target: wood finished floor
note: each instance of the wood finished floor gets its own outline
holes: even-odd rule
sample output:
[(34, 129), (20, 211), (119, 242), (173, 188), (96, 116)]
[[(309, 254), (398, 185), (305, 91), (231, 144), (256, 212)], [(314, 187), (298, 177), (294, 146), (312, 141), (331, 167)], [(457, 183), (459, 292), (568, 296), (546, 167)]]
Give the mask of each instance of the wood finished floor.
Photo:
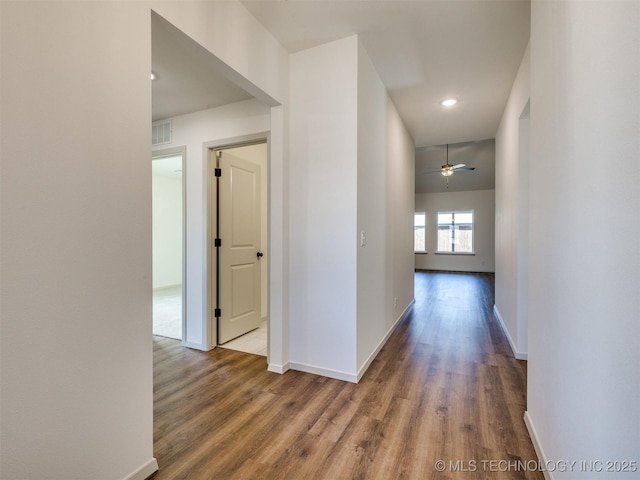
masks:
[[(543, 479), (541, 472), (511, 466), (537, 459), (523, 420), (526, 401), (526, 365), (514, 359), (501, 329), (492, 316), (494, 275), (416, 272), (415, 306), (391, 337), (358, 385), (294, 371), (281, 375), (267, 372), (264, 357), (219, 348), (207, 353), (183, 348), (178, 341), (154, 336), (154, 454), (160, 466), (152, 480), (273, 479), (364, 480), (417, 479)], [(436, 460), (444, 460), (445, 469), (441, 473), (435, 468)]]

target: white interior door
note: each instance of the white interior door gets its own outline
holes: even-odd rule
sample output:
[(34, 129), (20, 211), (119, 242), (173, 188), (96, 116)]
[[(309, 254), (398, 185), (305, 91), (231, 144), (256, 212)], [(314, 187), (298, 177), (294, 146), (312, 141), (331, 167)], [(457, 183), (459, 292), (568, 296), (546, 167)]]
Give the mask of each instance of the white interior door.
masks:
[(216, 314), (218, 321), (218, 343), (223, 344), (260, 326), (261, 318), (261, 249), (260, 166), (221, 151), (218, 155), (218, 227), (219, 246), (218, 251), (218, 307)]

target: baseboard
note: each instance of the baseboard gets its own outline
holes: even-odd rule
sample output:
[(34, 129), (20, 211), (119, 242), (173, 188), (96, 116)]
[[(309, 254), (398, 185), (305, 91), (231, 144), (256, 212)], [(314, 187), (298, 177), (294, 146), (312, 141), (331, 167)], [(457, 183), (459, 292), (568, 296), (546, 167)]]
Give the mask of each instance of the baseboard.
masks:
[[(400, 322), (405, 318), (415, 301), (413, 298), (412, 300), (393, 324), (363, 365), (355, 375), (351, 373), (329, 369), (307, 364), (295, 362), (290, 362), (290, 369), (305, 372), (336, 379), (353, 383), (358, 383), (370, 365), (378, 354)], [(271, 366), (269, 368), (271, 372)]]
[(500, 325), (507, 339), (513, 354), (516, 359), (523, 360), (528, 360), (528, 353), (519, 352), (502, 318), (496, 305), (494, 303), (493, 310), (494, 314)]
[(274, 373), (283, 374), (288, 371), (291, 367), (289, 362), (288, 362), (283, 365), (279, 365), (271, 363), (268, 365), (268, 369), (267, 370)]
[[(525, 411), (524, 416), (524, 421), (528, 431), (534, 447), (536, 453), (538, 457), (538, 465), (547, 465), (549, 464), (547, 456), (545, 454), (535, 428), (533, 424), (533, 421), (528, 411)], [(544, 476), (546, 480), (554, 480), (553, 472), (549, 471), (546, 469), (541, 469)]]
[(166, 285), (167, 286), (154, 287), (151, 289), (155, 292), (156, 291), (172, 289), (176, 289), (178, 287), (182, 287), (182, 283), (176, 283), (178, 284)]
[(309, 373), (353, 383), (357, 383), (357, 375), (351, 373), (335, 370), (325, 368), (307, 364), (294, 362), (290, 362), (290, 368), (293, 370)]
[(356, 379), (356, 383), (360, 381), (366, 372), (373, 361), (376, 357), (400, 322), (404, 319), (415, 302), (415, 299), (412, 299), (411, 301), (400, 315), (389, 329), (383, 338), (358, 371)]
[(195, 343), (186, 341), (183, 341), (182, 344), (185, 347), (202, 351), (206, 351), (210, 350), (205, 347), (205, 345), (199, 343)]
[(414, 271), (418, 272), (437, 273), (457, 273), (480, 274), (495, 274), (495, 269), (489, 269), (483, 270), (477, 269), (473, 270), (463, 269), (439, 269), (423, 267), (414, 267)]
[(159, 469), (157, 461), (155, 458), (153, 458), (132, 473), (126, 476), (123, 480), (144, 480), (146, 479)]

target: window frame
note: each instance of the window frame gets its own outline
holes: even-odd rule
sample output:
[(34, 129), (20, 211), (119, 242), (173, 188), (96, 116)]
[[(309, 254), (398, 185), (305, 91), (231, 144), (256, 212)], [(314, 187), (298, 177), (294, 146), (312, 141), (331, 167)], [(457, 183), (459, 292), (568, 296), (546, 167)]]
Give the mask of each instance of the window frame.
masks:
[[(464, 210), (456, 210), (438, 211), (436, 220), (437, 224), (436, 243), (436, 255), (475, 255), (475, 211), (472, 209), (466, 209)], [(448, 215), (448, 214), (452, 215), (452, 221), (451, 226), (469, 225), (468, 223), (460, 223), (456, 224), (455, 219), (455, 214), (471, 214), (471, 221), (470, 226), (471, 234), (471, 251), (455, 251), (455, 232), (461, 230), (453, 228), (450, 231), (452, 236), (451, 243), (452, 250), (440, 250), (440, 238), (439, 240), (440, 225), (446, 225), (440, 223), (440, 215)]]

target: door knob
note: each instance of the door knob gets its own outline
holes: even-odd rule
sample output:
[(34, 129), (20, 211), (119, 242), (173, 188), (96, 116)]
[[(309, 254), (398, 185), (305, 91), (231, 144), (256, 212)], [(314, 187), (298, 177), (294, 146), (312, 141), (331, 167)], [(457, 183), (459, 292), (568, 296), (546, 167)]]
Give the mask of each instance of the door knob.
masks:
[(259, 251), (258, 250), (257, 255), (256, 253), (258, 259), (261, 259), (259, 258), (263, 257), (263, 253)]

